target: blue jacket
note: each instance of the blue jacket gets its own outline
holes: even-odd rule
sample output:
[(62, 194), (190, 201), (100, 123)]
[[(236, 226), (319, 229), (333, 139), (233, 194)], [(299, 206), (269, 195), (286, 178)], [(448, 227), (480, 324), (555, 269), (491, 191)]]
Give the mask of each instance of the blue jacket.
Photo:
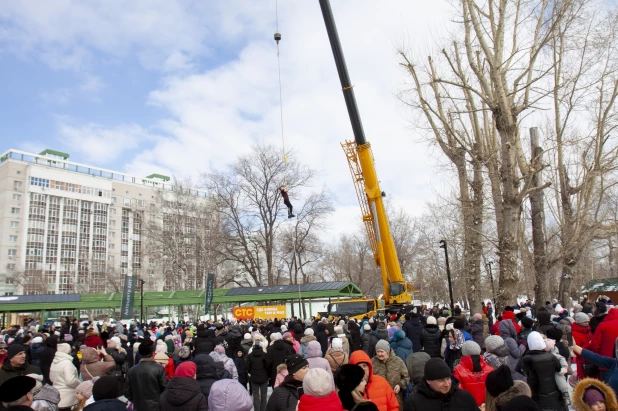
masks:
[(407, 337), (402, 340), (397, 341), (393, 338), (390, 344), (391, 347), (397, 356), (403, 360), (405, 364), (406, 357), (413, 353), (413, 344)]
[(614, 391), (614, 392), (618, 392), (618, 363), (616, 359), (610, 357), (602, 356), (591, 351), (586, 349), (582, 349), (581, 357), (588, 362), (596, 365), (599, 367), (607, 369), (603, 382), (610, 386)]

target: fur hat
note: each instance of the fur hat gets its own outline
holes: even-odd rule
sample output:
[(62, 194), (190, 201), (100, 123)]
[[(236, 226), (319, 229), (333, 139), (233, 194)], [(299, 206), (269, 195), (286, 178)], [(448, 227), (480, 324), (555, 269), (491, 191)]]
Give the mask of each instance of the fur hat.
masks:
[(529, 396), (522, 395), (513, 398), (501, 408), (504, 411), (535, 411), (540, 409), (536, 402)]
[(142, 357), (151, 357), (153, 352), (154, 352), (154, 344), (150, 339), (146, 339), (138, 346), (138, 351)]
[(390, 352), (390, 346), (387, 340), (379, 340), (376, 344), (375, 349), (378, 350), (382, 350), (388, 353)]
[(476, 342), (472, 341), (467, 341), (462, 345), (461, 352), (462, 356), (480, 355), (481, 353), (481, 349), (479, 345)]
[(532, 395), (530, 387), (526, 382), (518, 380), (514, 380), (513, 386), (508, 389), (500, 394), (495, 398), (494, 404), (496, 409), (501, 409), (514, 398), (522, 395), (530, 397)]
[(503, 365), (488, 374), (485, 383), (487, 391), (494, 397), (498, 397), (502, 393), (513, 387), (514, 383), (511, 373), (510, 369), (507, 365)]
[(333, 390), (333, 380), (332, 373), (320, 368), (313, 368), (306, 373), (303, 382), (303, 390), (305, 395), (309, 395), (318, 398), (323, 398), (329, 396)]
[(5, 381), (0, 387), (0, 401), (9, 403), (16, 401), (28, 394), (36, 385), (36, 379), (27, 376), (19, 375)]
[(489, 335), (485, 340), (485, 344), (486, 350), (491, 353), (492, 353), (498, 348), (505, 344), (503, 338), (499, 336), (495, 335)]
[(343, 364), (335, 374), (335, 384), (340, 392), (351, 392), (360, 384), (364, 377), (364, 372), (363, 368), (358, 365), (354, 364)]

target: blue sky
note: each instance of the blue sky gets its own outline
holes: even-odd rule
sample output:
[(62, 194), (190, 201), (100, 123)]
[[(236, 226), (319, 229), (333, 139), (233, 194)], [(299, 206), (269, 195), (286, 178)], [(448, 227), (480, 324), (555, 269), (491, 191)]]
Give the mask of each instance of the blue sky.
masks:
[[(76, 0), (40, 1), (28, 2), (4, 2), (0, 12), (0, 106), (0, 152), (10, 148), (38, 151), (50, 148), (71, 153), (71, 160), (143, 176), (155, 172), (183, 177), (195, 176), (211, 167), (224, 167), (258, 141), (280, 144), (279, 112), (276, 49), (272, 36), (275, 30), (275, 1), (201, 1), (169, 2), (164, 0), (127, 2), (117, 0), (81, 2)], [(405, 80), (395, 54), (396, 45), (409, 44), (414, 52), (425, 53), (442, 37), (451, 15), (445, 1), (423, 2), (400, 0), (386, 2), (335, 0), (333, 8), (368, 139), (373, 145), (380, 177), (393, 202), (418, 215), (432, 195), (432, 179), (439, 156), (419, 140), (423, 136), (411, 129), (407, 114), (395, 97)], [(300, 160), (322, 172), (315, 186), (327, 185), (339, 198), (334, 225), (346, 226), (359, 215), (356, 199), (339, 141), (353, 138), (318, 2), (279, 1), (279, 30), (283, 35), (281, 55), (286, 143), (302, 155)]]

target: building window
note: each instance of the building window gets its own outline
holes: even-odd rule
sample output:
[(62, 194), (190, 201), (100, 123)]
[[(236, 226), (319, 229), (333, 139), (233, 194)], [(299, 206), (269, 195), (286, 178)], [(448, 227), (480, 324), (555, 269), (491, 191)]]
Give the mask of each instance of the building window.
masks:
[(14, 292), (5, 292), (4, 296), (5, 295), (6, 296), (10, 296), (14, 295)]
[(116, 204), (117, 200), (117, 198), (115, 197), (111, 197), (112, 203), (112, 204)]
[(50, 187), (50, 181), (49, 179), (45, 179), (33, 177), (30, 177), (30, 183), (31, 185), (43, 187), (48, 188)]
[(111, 214), (114, 215), (116, 215), (117, 211), (117, 210), (118, 209), (114, 208), (109, 209), (111, 210)]
[(9, 270), (14, 270), (16, 268), (16, 264), (14, 263), (10, 263), (6, 265), (6, 269)]
[(111, 238), (115, 238), (115, 232), (113, 231), (109, 231), (108, 234), (109, 237)]
[(6, 277), (6, 281), (4, 282), (9, 285), (14, 284), (14, 278), (10, 277)]
[(9, 242), (17, 242), (17, 236), (15, 235), (9, 235)]
[(10, 228), (18, 228), (19, 224), (19, 222), (17, 221), (11, 221), (10, 224)]
[(123, 198), (123, 205), (126, 206), (131, 206), (131, 199), (129, 198)]
[(14, 189), (20, 189), (22, 187), (23, 183), (20, 181), (14, 181)]
[(16, 256), (17, 254), (17, 250), (15, 249), (9, 249), (8, 252), (8, 256)]
[(21, 195), (19, 194), (13, 194), (12, 198), (14, 199), (12, 200), (19, 201), (21, 199)]
[(20, 212), (20, 208), (18, 207), (12, 207), (11, 210), (11, 214), (19, 214)]
[(111, 250), (115, 249), (115, 244), (110, 243), (109, 245), (108, 243), (108, 248)]
[(110, 220), (110, 227), (115, 227), (116, 221), (114, 220)]

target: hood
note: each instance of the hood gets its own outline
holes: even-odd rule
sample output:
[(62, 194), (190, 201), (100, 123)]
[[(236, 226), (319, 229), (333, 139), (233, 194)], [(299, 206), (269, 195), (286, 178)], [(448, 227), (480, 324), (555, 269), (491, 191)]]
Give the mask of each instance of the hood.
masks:
[(243, 338), (243, 334), (239, 326), (235, 325), (236, 326), (232, 326), (228, 333), (228, 335), (231, 339), (233, 343), (239, 343)]
[(370, 371), (370, 379), (373, 375), (373, 369), (372, 362), (369, 356), (362, 350), (356, 350), (351, 354), (349, 362), (351, 364), (367, 363)]
[(312, 341), (308, 343), (306, 353), (307, 351), (307, 356), (308, 358), (321, 357), (322, 352), (321, 351), (321, 346), (319, 342), (315, 341)]
[(271, 348), (272, 348), (278, 351), (282, 351), (285, 350), (285, 344), (284, 340), (277, 340), (272, 344)]
[(424, 328), (426, 331), (432, 334), (439, 333), (440, 331), (440, 330), (437, 324), (429, 324), (424, 327)]
[(326, 328), (324, 323), (320, 322), (317, 325), (317, 332), (325, 332)]
[(614, 391), (604, 383), (598, 380), (590, 378), (587, 378), (580, 381), (574, 389), (572, 396), (574, 409), (585, 411), (591, 411), (591, 407), (584, 402), (583, 397), (587, 388), (592, 387), (596, 388), (603, 393), (606, 403), (606, 410), (613, 410), (618, 409), (618, 405)]
[(509, 401), (518, 396), (524, 395), (530, 397), (532, 396), (530, 388), (526, 382), (519, 380), (515, 380), (514, 385), (496, 397), (495, 402), (496, 407), (500, 408), (506, 405)]
[(306, 336), (301, 338), (300, 343), (302, 344), (306, 344), (310, 342), (310, 341), (314, 341), (318, 339), (316, 337), (312, 335), (313, 336)]
[(303, 329), (301, 324), (299, 323), (298, 323), (294, 325), (293, 330), (295, 334), (303, 334)]
[(46, 347), (49, 347), (54, 349), (55, 351), (57, 348), (58, 340), (57, 336), (53, 335), (55, 336), (51, 336), (45, 340), (45, 343)]
[(545, 311), (542, 311), (537, 313), (537, 319), (539, 323), (541, 326), (546, 325), (550, 325), (551, 323), (551, 317), (550, 313)]
[(247, 390), (243, 388), (237, 380), (225, 379), (217, 382), (213, 384), (208, 397), (208, 407), (209, 411), (251, 411), (253, 404), (252, 398), (249, 394)]
[(618, 319), (618, 309), (614, 308), (610, 308), (608, 312), (606, 317), (604, 321), (611, 321), (617, 319)]
[(60, 403), (60, 395), (58, 390), (54, 387), (50, 385), (45, 384), (39, 392), (34, 395), (34, 400), (41, 400), (50, 402), (56, 404)]
[(207, 354), (199, 354), (192, 360), (196, 365), (196, 379), (211, 379), (218, 380), (217, 370), (215, 364), (215, 360)]
[(493, 351), (493, 354), (499, 357), (505, 357), (509, 355), (510, 351), (507, 345), (505, 344), (504, 344), (500, 346)]
[(474, 320), (473, 323), (473, 324), (482, 325), (480, 326), (484, 325), (484, 320), (482, 319), (476, 319), (478, 320)]
[(58, 364), (64, 361), (68, 361), (72, 363), (73, 359), (73, 357), (69, 354), (64, 353), (59, 351), (56, 351), (52, 364)]
[(165, 388), (166, 398), (165, 398), (168, 403), (175, 406), (181, 406), (191, 400), (192, 398), (201, 393), (199, 384), (193, 378), (179, 377), (175, 377), (170, 380)]
[(209, 335), (209, 331), (206, 329), (198, 329), (197, 332), (197, 337), (202, 338), (207, 338)]
[(258, 346), (254, 346), (252, 351), (252, 355), (258, 357), (262, 356), (264, 353), (263, 349), (261, 345), (256, 345)]
[(82, 351), (82, 362), (88, 364), (94, 363), (98, 361), (99, 361), (98, 353), (93, 349), (89, 347), (89, 348), (86, 349)]
[(393, 343), (391, 345), (392, 348), (395, 349), (399, 347), (406, 349), (411, 349), (413, 348), (413, 344), (407, 337), (402, 340), (397, 341), (393, 341)]
[(509, 337), (515, 339), (517, 339), (517, 332), (512, 320), (505, 320), (503, 319), (500, 323), (499, 329), (500, 333), (500, 335), (503, 339)]
[(415, 327), (419, 327), (421, 325), (420, 320), (418, 317), (414, 317), (409, 320), (409, 321), (411, 325)]
[[(473, 368), (474, 370), (472, 356), (463, 356), (460, 360), (459, 364), (467, 370), (474, 373)], [(480, 358), (481, 371), (486, 371), (488, 367), (492, 371), (493, 371), (493, 367), (489, 366), (485, 361), (482, 355)]]

